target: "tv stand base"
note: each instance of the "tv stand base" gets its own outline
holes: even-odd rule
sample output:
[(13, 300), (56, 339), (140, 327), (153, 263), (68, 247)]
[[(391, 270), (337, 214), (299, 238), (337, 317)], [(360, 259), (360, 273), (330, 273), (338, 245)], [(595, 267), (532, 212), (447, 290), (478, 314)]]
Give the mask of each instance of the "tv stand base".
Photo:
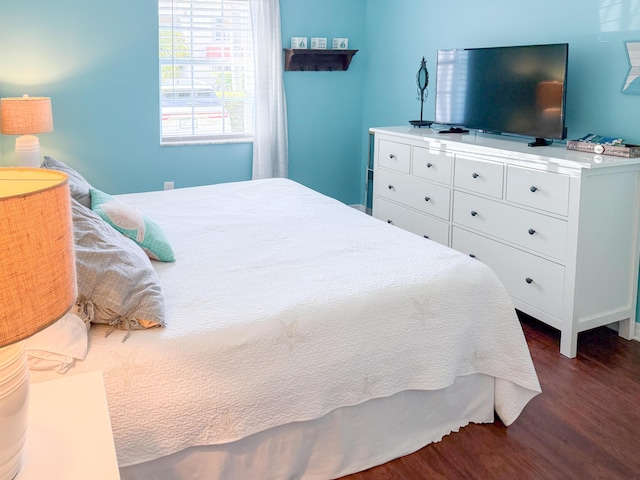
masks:
[(535, 140), (529, 143), (528, 142), (528, 146), (533, 147), (542, 146), (546, 146), (551, 145), (551, 141), (544, 138), (535, 138)]
[(441, 130), (437, 132), (440, 134), (458, 134), (467, 133), (470, 131), (469, 130), (461, 128), (456, 127), (452, 127), (446, 130)]

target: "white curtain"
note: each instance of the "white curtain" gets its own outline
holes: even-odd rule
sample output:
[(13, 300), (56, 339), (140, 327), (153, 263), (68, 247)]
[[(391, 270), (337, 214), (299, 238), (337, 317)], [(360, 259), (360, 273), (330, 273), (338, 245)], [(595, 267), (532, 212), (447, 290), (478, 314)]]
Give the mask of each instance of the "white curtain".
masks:
[(280, 0), (250, 0), (253, 36), (255, 74), (255, 103), (253, 133), (254, 138), (253, 149), (253, 178), (288, 177), (288, 141), (286, 109), (283, 75), (283, 56), (280, 19)]

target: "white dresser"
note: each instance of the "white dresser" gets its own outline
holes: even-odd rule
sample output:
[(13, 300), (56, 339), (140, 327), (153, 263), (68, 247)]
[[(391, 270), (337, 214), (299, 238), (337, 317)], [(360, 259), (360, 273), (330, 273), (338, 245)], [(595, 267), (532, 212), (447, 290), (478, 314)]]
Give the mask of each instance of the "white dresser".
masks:
[(479, 134), (439, 134), (431, 130), (408, 127), (371, 128), (374, 139), (374, 162), (373, 216), (474, 257), (490, 266), (496, 273), (512, 297), (516, 308), (561, 331), (560, 352), (569, 357), (576, 357), (578, 332), (617, 322), (619, 335), (630, 340), (634, 334), (639, 261), (640, 158), (630, 159), (569, 151), (561, 144), (542, 147), (529, 147), (525, 139)]

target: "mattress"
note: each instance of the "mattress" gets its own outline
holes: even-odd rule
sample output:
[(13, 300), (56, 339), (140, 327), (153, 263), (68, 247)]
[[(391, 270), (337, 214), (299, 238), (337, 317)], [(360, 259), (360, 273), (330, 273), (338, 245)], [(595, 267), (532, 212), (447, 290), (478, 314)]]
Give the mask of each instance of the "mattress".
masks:
[[(158, 223), (173, 245), (176, 263), (153, 262), (161, 281), (166, 308), (166, 327), (130, 333), (116, 330), (106, 337), (107, 327), (96, 325), (91, 327), (89, 352), (85, 360), (76, 362), (67, 375), (98, 369), (103, 371), (119, 464), (123, 467), (157, 459), (196, 446), (223, 445), (287, 424), (318, 419), (335, 410), (410, 390), (431, 391), (450, 387), (457, 378), (481, 373), (494, 378), (495, 410), (507, 426), (515, 420), (529, 400), (541, 390), (511, 299), (493, 272), (483, 264), (460, 253), (387, 224), (287, 179), (270, 179), (118, 196)], [(53, 376), (51, 372), (31, 372), (34, 382)]]

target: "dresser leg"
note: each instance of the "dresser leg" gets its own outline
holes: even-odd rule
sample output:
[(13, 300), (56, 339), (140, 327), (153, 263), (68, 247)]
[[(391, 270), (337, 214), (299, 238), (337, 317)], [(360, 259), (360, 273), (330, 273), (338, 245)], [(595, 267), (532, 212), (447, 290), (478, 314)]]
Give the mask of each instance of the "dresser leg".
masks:
[(618, 335), (628, 340), (632, 340), (635, 335), (635, 320), (633, 323), (629, 317), (628, 319), (619, 321), (618, 328)]
[(577, 340), (578, 334), (576, 333), (561, 332), (560, 349), (560, 353), (565, 356), (572, 358), (576, 357), (577, 353)]

